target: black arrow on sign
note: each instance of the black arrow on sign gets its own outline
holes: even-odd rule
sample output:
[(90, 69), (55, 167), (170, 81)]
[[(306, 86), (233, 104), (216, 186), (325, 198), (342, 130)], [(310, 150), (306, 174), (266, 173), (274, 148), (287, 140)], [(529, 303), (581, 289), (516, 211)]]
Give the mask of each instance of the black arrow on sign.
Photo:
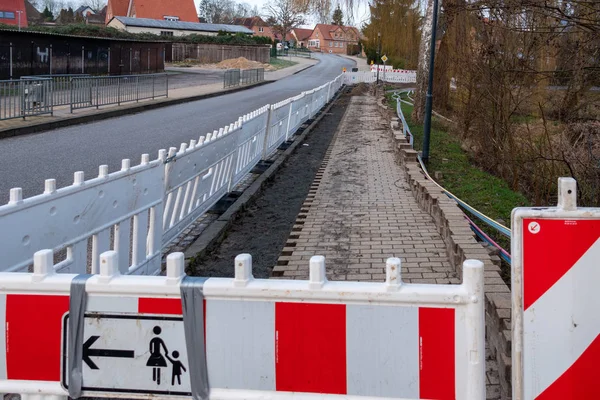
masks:
[(99, 338), (99, 336), (91, 336), (83, 345), (83, 353), (82, 360), (88, 365), (90, 369), (98, 370), (99, 369), (95, 363), (89, 357), (104, 357), (127, 358), (134, 358), (134, 351), (126, 350), (97, 349), (89, 349)]

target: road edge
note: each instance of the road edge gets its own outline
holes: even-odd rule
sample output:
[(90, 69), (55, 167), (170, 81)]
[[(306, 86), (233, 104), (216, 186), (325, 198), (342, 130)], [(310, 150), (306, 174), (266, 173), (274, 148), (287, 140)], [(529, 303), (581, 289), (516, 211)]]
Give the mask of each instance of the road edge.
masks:
[(345, 84), (336, 94), (326, 107), (322, 109), (310, 125), (299, 135), (295, 139), (289, 147), (276, 159), (272, 165), (253, 182), (231, 206), (217, 219), (208, 225), (208, 226), (192, 244), (184, 251), (186, 262), (186, 270), (189, 265), (194, 263), (194, 259), (201, 257), (216, 247), (225, 239), (228, 229), (238, 216), (260, 193), (265, 184), (274, 178), (275, 174), (287, 159), (304, 140), (308, 134), (312, 131), (333, 106), (346, 88)]
[(31, 134), (42, 133), (49, 130), (77, 125), (109, 119), (151, 110), (220, 96), (246, 90), (276, 82), (278, 81), (265, 81), (254, 84), (216, 92), (175, 99), (170, 99), (160, 100), (157, 102), (144, 104), (126, 105), (119, 108), (104, 111), (94, 114), (70, 117), (56, 121), (46, 122), (2, 130), (0, 132), (0, 140), (13, 137)]

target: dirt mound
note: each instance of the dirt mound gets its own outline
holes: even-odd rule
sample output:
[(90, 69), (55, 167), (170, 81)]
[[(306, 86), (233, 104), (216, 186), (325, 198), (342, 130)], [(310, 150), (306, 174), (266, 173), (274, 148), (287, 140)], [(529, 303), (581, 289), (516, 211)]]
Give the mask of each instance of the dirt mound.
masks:
[(271, 65), (249, 60), (244, 57), (238, 57), (240, 58), (230, 59), (224, 60), (215, 65), (218, 69), (248, 69), (263, 68), (266, 70), (272, 70), (274, 69)]

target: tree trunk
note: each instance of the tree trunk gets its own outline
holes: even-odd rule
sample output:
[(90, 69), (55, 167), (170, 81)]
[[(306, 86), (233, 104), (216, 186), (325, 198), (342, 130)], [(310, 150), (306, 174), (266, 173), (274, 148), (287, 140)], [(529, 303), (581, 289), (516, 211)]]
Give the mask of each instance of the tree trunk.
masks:
[(427, 0), (427, 7), (425, 17), (423, 23), (422, 34), (419, 51), (419, 58), (417, 72), (417, 79), (414, 100), (414, 107), (412, 115), (412, 120), (416, 123), (423, 123), (428, 82), (428, 77), (429, 71), (431, 39), (433, 24), (433, 0)]

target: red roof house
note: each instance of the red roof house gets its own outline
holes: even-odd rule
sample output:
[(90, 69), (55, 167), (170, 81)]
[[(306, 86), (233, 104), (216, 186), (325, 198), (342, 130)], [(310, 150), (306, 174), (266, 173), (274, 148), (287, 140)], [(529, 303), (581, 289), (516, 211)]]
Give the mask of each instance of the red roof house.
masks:
[(2, 0), (0, 3), (0, 23), (2, 24), (25, 27), (28, 27), (27, 15), (24, 0)]
[(172, 0), (168, 1), (164, 0), (109, 0), (106, 15), (106, 23), (110, 22), (114, 16), (118, 16), (163, 20), (187, 22), (198, 22), (198, 18), (196, 8), (193, 0)]
[(349, 45), (357, 45), (360, 38), (360, 34), (357, 28), (353, 27), (345, 26), (322, 24), (317, 24), (311, 35), (308, 39), (308, 48), (314, 51), (317, 51), (333, 53), (346, 53)]

